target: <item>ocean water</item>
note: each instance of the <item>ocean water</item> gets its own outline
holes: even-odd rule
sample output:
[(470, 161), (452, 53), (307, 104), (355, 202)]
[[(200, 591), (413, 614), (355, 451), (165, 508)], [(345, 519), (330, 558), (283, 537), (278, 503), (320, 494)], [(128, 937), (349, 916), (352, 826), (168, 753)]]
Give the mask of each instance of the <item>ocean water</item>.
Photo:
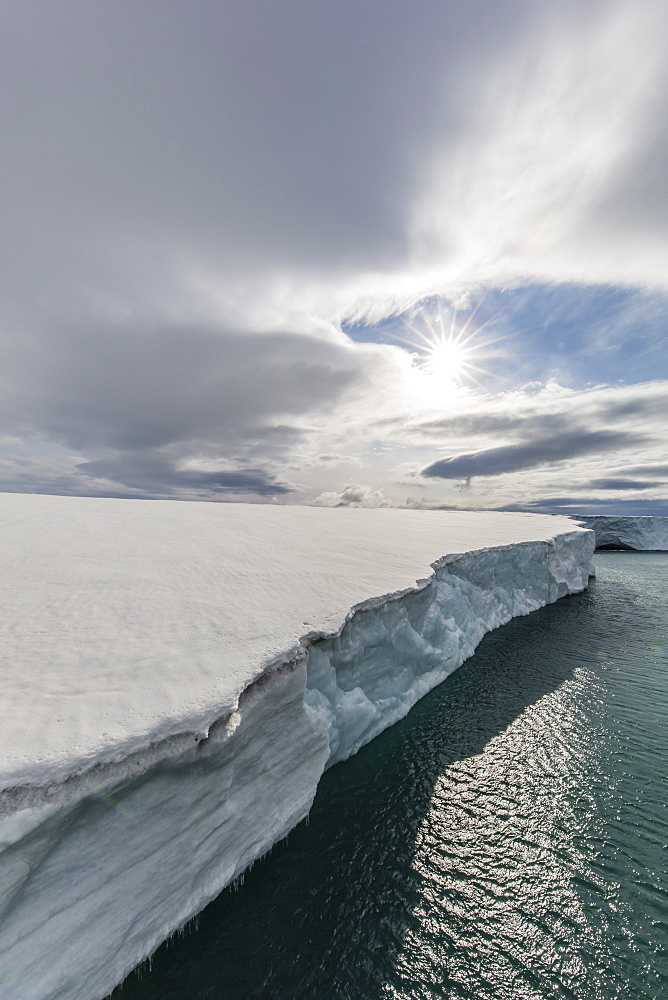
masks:
[(484, 639), (474, 657), (415, 707), (408, 717), (324, 776), (310, 818), (247, 873), (242, 884), (226, 889), (182, 934), (175, 937), (113, 994), (114, 1000), (372, 1000), (435, 998), (470, 1000), (631, 1000), (668, 998), (668, 554), (606, 553), (596, 553), (597, 578), (589, 591), (512, 622)]

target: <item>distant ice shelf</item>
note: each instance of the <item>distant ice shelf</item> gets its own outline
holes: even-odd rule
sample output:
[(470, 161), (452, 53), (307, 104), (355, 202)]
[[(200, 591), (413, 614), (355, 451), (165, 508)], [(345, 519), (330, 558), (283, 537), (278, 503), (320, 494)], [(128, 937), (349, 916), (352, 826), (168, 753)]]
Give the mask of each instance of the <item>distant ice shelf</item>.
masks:
[(0, 637), (4, 669), (0, 724), (0, 993), (32, 1000), (98, 1000), (308, 813), (324, 768), (347, 757), (409, 711), (410, 706), (470, 657), (486, 631), (586, 587), (595, 535), (564, 517), (512, 513), (426, 512), (0, 495), (3, 530)]
[(595, 532), (596, 548), (616, 548), (641, 551), (668, 551), (668, 517), (660, 516), (582, 515), (575, 519)]

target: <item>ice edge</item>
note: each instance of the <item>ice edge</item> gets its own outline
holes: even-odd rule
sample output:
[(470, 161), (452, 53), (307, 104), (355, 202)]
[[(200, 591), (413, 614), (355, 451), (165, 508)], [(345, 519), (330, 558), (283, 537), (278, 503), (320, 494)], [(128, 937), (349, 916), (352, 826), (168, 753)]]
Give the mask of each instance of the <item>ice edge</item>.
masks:
[[(0, 818), (17, 808), (51, 802), (65, 792), (65, 800), (70, 801), (67, 789), (89, 795), (90, 786), (81, 785), (82, 779), (95, 778), (96, 787), (102, 789), (167, 759), (175, 757), (209, 738), (212, 730), (232, 725), (243, 699), (271, 674), (291, 669), (308, 660), (309, 651), (315, 643), (340, 637), (348, 624), (364, 612), (380, 609), (426, 590), (433, 585), (440, 570), (484, 554), (508, 552), (543, 544), (549, 546), (570, 533), (563, 532), (549, 539), (522, 541), (446, 554), (429, 563), (431, 571), (428, 576), (417, 579), (414, 585), (366, 599), (353, 605), (336, 626), (328, 629), (314, 629), (302, 635), (293, 646), (265, 661), (250, 680), (235, 694), (232, 705), (222, 711), (217, 707), (195, 717), (163, 720), (149, 732), (158, 733), (158, 739), (151, 740), (148, 733), (100, 750), (83, 759), (47, 763), (39, 777), (26, 767), (8, 773), (0, 785)], [(593, 534), (592, 530), (583, 524), (580, 529)], [(124, 771), (127, 764), (130, 768), (129, 774)], [(589, 575), (594, 575), (590, 566)]]

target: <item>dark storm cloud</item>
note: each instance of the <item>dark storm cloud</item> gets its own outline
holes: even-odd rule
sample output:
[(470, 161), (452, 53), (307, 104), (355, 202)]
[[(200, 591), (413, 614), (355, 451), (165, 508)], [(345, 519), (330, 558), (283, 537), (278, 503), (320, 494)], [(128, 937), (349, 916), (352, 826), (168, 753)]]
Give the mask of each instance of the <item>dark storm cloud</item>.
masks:
[(459, 455), (437, 461), (422, 470), (422, 477), (449, 479), (465, 479), (480, 476), (493, 476), (536, 468), (581, 457), (586, 455), (599, 454), (644, 443), (646, 439), (640, 435), (617, 431), (573, 429), (568, 435), (545, 437), (489, 449), (475, 453)]

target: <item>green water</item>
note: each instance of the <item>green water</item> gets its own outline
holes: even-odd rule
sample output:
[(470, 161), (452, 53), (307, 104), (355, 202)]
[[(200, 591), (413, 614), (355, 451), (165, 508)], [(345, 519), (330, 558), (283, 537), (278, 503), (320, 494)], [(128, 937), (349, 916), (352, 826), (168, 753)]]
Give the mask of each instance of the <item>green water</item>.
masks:
[(183, 934), (167, 944), (114, 994), (114, 1000), (365, 1000), (444, 998), (475, 1000), (668, 998), (668, 554), (606, 553), (596, 555), (598, 577), (586, 594), (568, 598), (486, 636), (474, 658), (415, 707), (408, 717), (323, 778), (310, 818), (247, 874), (242, 886), (224, 891)]

